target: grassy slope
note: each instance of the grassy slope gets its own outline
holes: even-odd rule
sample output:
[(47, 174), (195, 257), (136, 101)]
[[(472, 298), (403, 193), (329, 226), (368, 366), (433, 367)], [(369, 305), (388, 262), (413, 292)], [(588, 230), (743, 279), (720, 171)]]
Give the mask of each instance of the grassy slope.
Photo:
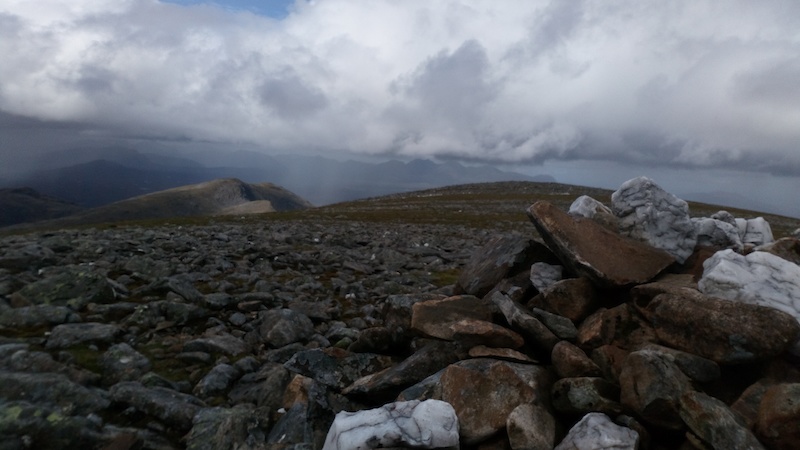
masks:
[[(126, 224), (147, 225), (221, 223), (228, 221), (251, 223), (273, 220), (290, 221), (294, 220), (319, 222), (334, 221), (355, 221), (428, 224), (452, 224), (482, 229), (519, 230), (523, 232), (535, 232), (524, 211), (537, 200), (547, 200), (566, 210), (579, 195), (588, 195), (608, 205), (612, 191), (600, 189), (553, 183), (521, 182), (499, 182), (452, 186), (408, 193), (404, 193), (355, 201), (298, 211), (281, 212), (244, 216), (160, 219), (145, 221), (125, 222), (106, 226), (122, 226)], [(776, 238), (787, 236), (794, 230), (800, 227), (800, 219), (699, 203), (690, 202), (690, 214), (695, 217), (709, 216), (723, 208), (738, 217), (749, 218), (762, 216), (769, 222)]]

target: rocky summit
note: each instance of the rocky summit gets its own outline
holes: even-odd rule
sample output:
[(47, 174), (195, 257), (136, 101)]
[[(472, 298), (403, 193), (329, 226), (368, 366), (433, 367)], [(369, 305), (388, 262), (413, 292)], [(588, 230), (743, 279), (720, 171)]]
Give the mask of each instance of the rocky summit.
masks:
[(6, 236), (0, 240), (0, 449), (313, 449), (336, 450), (378, 448), (515, 449), (796, 449), (800, 438), (800, 298), (798, 287), (800, 244), (797, 235), (775, 240), (765, 219), (737, 218), (723, 210), (709, 217), (689, 217), (688, 205), (644, 177), (625, 182), (608, 206), (591, 197), (579, 196), (568, 210), (532, 197), (527, 213), (531, 223), (512, 231), (488, 231), (456, 223), (416, 224), (399, 221), (358, 221), (348, 217), (326, 222), (282, 218), (212, 221), (200, 224), (98, 227)]

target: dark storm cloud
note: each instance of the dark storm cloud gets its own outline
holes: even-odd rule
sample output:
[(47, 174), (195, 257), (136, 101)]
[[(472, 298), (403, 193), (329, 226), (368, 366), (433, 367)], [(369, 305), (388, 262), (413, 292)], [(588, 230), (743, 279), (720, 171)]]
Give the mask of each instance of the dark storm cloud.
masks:
[(4, 1), (0, 6), (0, 111), (41, 121), (83, 124), (82, 136), (109, 136), (249, 143), (267, 148), (345, 149), (359, 153), (458, 158), (474, 161), (540, 162), (552, 159), (630, 161), (661, 166), (694, 167), (720, 166), (790, 171), (799, 170), (800, 114), (800, 41), (797, 33), (800, 5), (796, 0), (667, 2), (652, 0), (567, 1), (425, 0), (297, 0), (285, 19), (280, 20), (208, 5), (182, 6), (151, 0)]

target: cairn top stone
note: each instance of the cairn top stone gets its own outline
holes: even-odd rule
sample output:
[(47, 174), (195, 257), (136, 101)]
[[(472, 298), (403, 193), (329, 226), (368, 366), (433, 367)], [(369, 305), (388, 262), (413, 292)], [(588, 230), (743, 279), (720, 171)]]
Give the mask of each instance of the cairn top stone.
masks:
[(576, 273), (590, 279), (594, 284), (604, 287), (615, 287), (633, 285), (648, 282), (674, 262), (674, 258), (665, 252), (638, 241), (626, 238), (610, 231), (592, 220), (580, 217), (572, 217), (549, 202), (539, 201), (528, 209), (528, 215), (547, 244), (563, 263)]
[(683, 263), (693, 252), (697, 241), (695, 227), (690, 218), (688, 204), (683, 200), (664, 190), (648, 177), (638, 177), (624, 182), (619, 189), (612, 194), (612, 210), (619, 219), (619, 230), (621, 234), (643, 241), (672, 255), (679, 263)]

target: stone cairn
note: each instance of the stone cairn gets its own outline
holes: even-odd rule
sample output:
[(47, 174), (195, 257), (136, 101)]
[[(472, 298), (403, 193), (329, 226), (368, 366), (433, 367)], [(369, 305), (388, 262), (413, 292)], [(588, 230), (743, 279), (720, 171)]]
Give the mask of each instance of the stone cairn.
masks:
[[(175, 320), (202, 313), (185, 305), (195, 303), (222, 312), (232, 300), (221, 294), (204, 294), (170, 277), (148, 288), (182, 300), (148, 303), (147, 308), (104, 305), (105, 323), (86, 322), (77, 313), (93, 303), (36, 309), (33, 318), (9, 312), (31, 306), (2, 309), (4, 329), (50, 328), (40, 351), (28, 344), (8, 342), (0, 346), (0, 448), (42, 448), (41, 443), (76, 448), (309, 449), (340, 450), (378, 448), (513, 449), (799, 449), (800, 443), (800, 241), (797, 237), (775, 240), (764, 219), (738, 219), (723, 211), (709, 218), (690, 219), (687, 204), (644, 177), (625, 182), (613, 195), (610, 207), (586, 196), (577, 199), (567, 213), (542, 200), (529, 207), (528, 214), (543, 241), (512, 235), (497, 236), (473, 253), (453, 286), (419, 293), (388, 295), (372, 307), (371, 322), (349, 327), (325, 325), (326, 337), (320, 336), (320, 310), (282, 307), (229, 316), (250, 331), (229, 334), (223, 325), (182, 343), (183, 361), (227, 354), (193, 384), (168, 380), (152, 372), (148, 358), (124, 341), (126, 327), (152, 313)], [(103, 377), (53, 353), (87, 342), (110, 344), (99, 362)], [(69, 282), (46, 278), (19, 289), (8, 288), (9, 298), (22, 303), (35, 284)], [(131, 417), (128, 426), (114, 425), (113, 414)], [(266, 299), (253, 297), (247, 305), (262, 305)], [(93, 276), (79, 271), (69, 277)]]

